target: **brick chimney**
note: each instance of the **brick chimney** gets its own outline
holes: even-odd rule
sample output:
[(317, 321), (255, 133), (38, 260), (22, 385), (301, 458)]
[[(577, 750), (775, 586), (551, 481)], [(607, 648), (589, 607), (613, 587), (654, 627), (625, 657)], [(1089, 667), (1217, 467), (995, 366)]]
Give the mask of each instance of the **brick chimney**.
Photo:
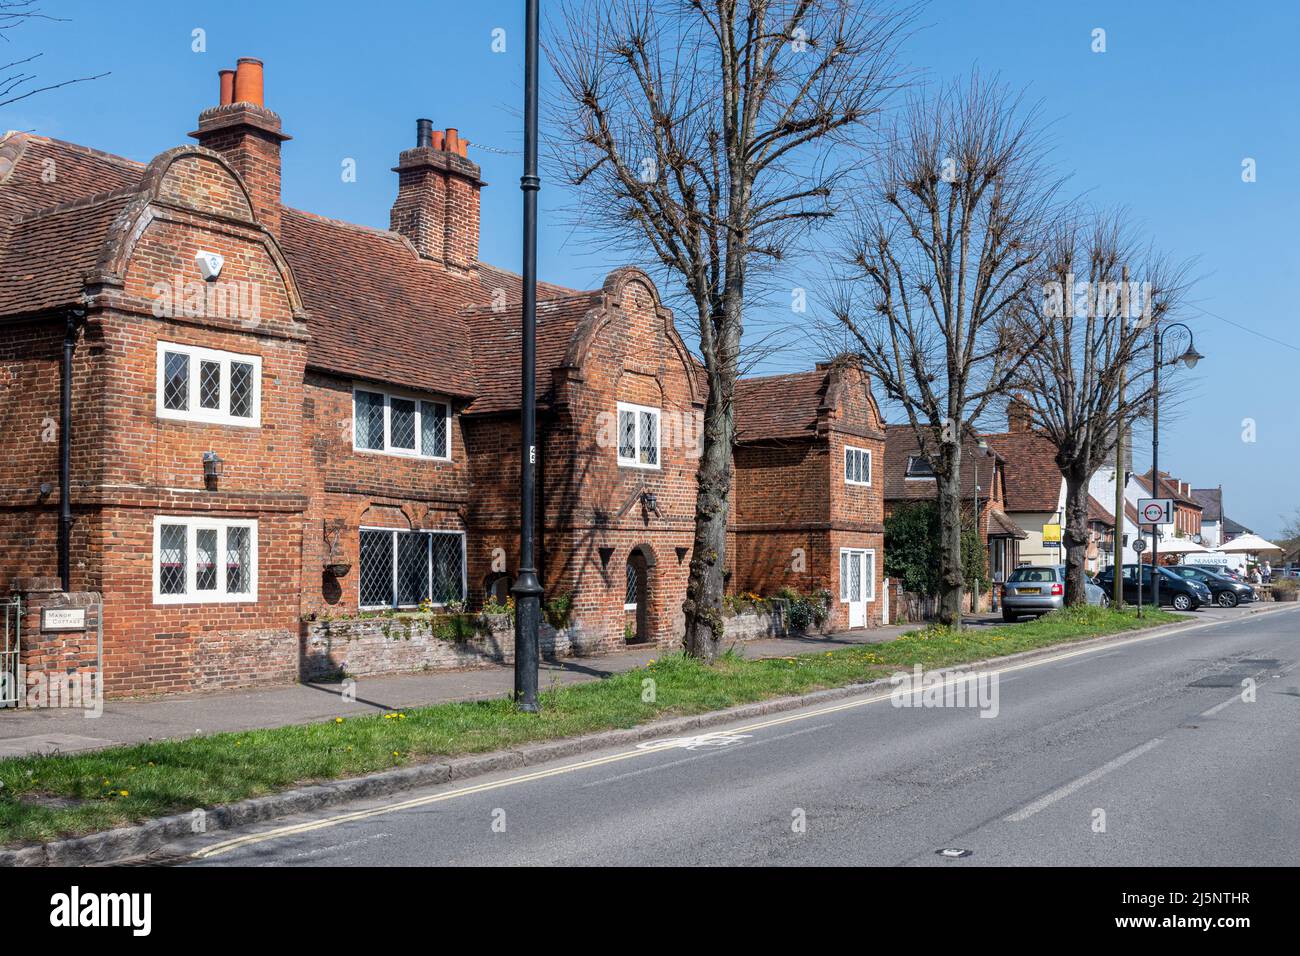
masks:
[(1012, 396), (1007, 405), (1007, 413), (1008, 431), (1012, 433), (1023, 433), (1032, 431), (1033, 409), (1021, 396)]
[(456, 128), (434, 131), (431, 120), (421, 119), (417, 121), (417, 142), (414, 148), (403, 151), (394, 170), (399, 176), (399, 191), (390, 213), (390, 228), (410, 240), (420, 254), (453, 270), (467, 272), (476, 270), (479, 256), (480, 188), (485, 185), (480, 178), (480, 167), (467, 158), (468, 140), (461, 138)]
[(241, 176), (250, 193), (258, 219), (275, 235), (279, 236), (281, 211), (281, 179), (280, 144), (291, 137), (282, 132), (280, 116), (264, 107), (263, 62), (254, 58), (239, 58), (236, 70), (219, 71), (219, 104), (200, 113), (198, 130), (190, 133), (203, 146), (222, 153)]

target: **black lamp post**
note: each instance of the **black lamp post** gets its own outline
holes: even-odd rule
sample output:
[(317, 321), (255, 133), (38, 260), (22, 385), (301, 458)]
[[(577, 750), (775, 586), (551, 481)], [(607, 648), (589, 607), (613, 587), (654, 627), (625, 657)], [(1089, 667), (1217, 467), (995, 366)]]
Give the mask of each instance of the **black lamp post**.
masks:
[(526, 0), (525, 101), (524, 173), (520, 180), (524, 199), (523, 222), (523, 287), (521, 397), (520, 565), (517, 578), (511, 589), (516, 598), (514, 692), (517, 709), (530, 713), (538, 712), (538, 635), (542, 589), (534, 565), (534, 491), (537, 454), (535, 420), (537, 194), (540, 188), (537, 166), (538, 130), (538, 0)]
[[(1153, 373), (1152, 448), (1152, 497), (1160, 497), (1158, 459), (1159, 433), (1160, 368), (1165, 365), (1174, 365), (1181, 361), (1191, 370), (1203, 356), (1194, 348), (1194, 337), (1190, 328), (1182, 323), (1175, 323), (1162, 332), (1157, 325), (1153, 333), (1153, 350), (1154, 354)], [(1182, 328), (1188, 335), (1188, 345), (1183, 353), (1167, 361), (1163, 358), (1163, 339), (1166, 334), (1176, 328)], [(1152, 525), (1152, 594), (1154, 606), (1158, 611), (1160, 604), (1159, 545), (1158, 526)]]

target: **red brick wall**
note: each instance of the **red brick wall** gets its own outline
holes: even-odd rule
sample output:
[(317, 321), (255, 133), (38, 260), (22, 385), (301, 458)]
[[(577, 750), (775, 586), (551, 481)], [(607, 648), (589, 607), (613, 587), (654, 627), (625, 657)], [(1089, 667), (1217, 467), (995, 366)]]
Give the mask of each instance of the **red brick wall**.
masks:
[[(623, 645), (626, 563), (634, 548), (642, 547), (650, 562), (646, 640), (673, 643), (678, 634), (692, 539), (697, 442), (670, 439), (670, 424), (686, 420), (696, 428), (687, 357), (648, 281), (637, 272), (616, 273), (606, 284), (608, 307), (604, 318), (591, 332), (578, 366), (558, 388), (555, 410), (539, 418), (539, 563), (548, 597), (565, 592), (574, 593), (575, 644), (581, 652)], [(504, 548), (512, 575), (517, 565), (518, 426), (515, 414), (466, 421), (470, 463), (470, 580), (481, 588), (494, 548)], [(660, 469), (619, 468), (611, 423), (619, 400), (662, 409)], [(643, 491), (656, 494), (660, 515), (646, 514), (640, 504)]]
[[(469, 469), (465, 437), (454, 405), (450, 436), (451, 462), (353, 450), (353, 382), (317, 372), (309, 372), (303, 388), (301, 410), (305, 428), (304, 464), (308, 502), (304, 517), (301, 595), (303, 613), (355, 613), (359, 607), (359, 527), (463, 531)], [(352, 569), (339, 579), (323, 572), (326, 563), (349, 563)], [(441, 396), (426, 396), (444, 402)]]
[[(74, 510), (72, 589), (104, 592), (105, 687), (110, 697), (293, 679), (297, 672), (299, 590), (304, 492), (302, 398), (305, 334), (279, 261), (261, 232), (218, 217), (247, 217), (238, 184), (218, 161), (180, 150), (159, 159), (158, 195), (189, 210), (153, 206), (125, 261), (121, 289), (110, 286), (93, 304), (75, 357), (72, 473)], [(63, 326), (56, 321), (31, 330), (8, 348), (25, 350), (14, 374), (25, 396), (19, 403), (5, 398), (0, 414), (13, 417), (22, 453), (6, 460), (0, 479), (4, 495), (27, 507), (7, 514), (0, 535), (17, 543), (0, 575), (54, 574), (57, 493), (43, 510), (32, 509), (31, 488), (45, 479), (57, 487), (57, 442), (44, 442), (34, 425), (58, 412), (58, 355)], [(153, 604), (153, 517), (162, 514), (252, 518), (258, 520), (258, 601), (242, 603), (157, 605)], [(157, 344), (161, 341), (261, 356), (260, 416), (257, 428), (167, 419), (157, 417)], [(193, 257), (197, 250), (217, 252), (226, 259), (220, 282), (248, 290), (243, 303), (256, 311), (186, 316), (177, 302), (162, 306), (158, 292), (202, 282)], [(223, 458), (224, 473), (214, 489), (204, 482), (202, 456), (209, 450)]]
[[(883, 585), (883, 483), (884, 437), (879, 411), (870, 394), (870, 382), (859, 370), (837, 367), (831, 369), (826, 401), (829, 407), (814, 436), (802, 440), (770, 441), (737, 447), (734, 503), (737, 554), (729, 590), (771, 596), (787, 585), (805, 593), (826, 589), (832, 593), (831, 625), (836, 628), (848, 627), (848, 607), (839, 601), (839, 549), (863, 548), (875, 551), (875, 601), (867, 606), (867, 626), (882, 623)], [(845, 446), (868, 449), (872, 456), (871, 486), (850, 485), (844, 481)]]

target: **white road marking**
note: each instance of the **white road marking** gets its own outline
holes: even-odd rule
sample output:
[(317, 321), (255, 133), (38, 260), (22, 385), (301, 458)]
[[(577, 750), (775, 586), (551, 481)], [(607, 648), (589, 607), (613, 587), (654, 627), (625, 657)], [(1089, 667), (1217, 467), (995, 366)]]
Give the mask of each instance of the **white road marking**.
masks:
[[(307, 823), (284, 826), (215, 843), (192, 854), (194, 860), (215, 857), (245, 846), (399, 811), (559, 775), (660, 752), (671, 748), (662, 746), (655, 749), (633, 749), (552, 768), (527, 772), (499, 780), (470, 785), (435, 794), (403, 800), (368, 810), (343, 813)], [(997, 669), (973, 672), (978, 674), (1001, 675), (1096, 653), (1109, 652), (1135, 644), (1170, 637), (1180, 637), (1190, 632), (1233, 621), (1227, 620), (1211, 620), (1172, 631), (1143, 635), (1034, 659)], [(891, 690), (877, 695), (853, 698), (845, 702), (807, 711), (800, 711), (737, 728), (727, 733), (737, 734), (844, 711), (892, 699)], [(971, 672), (964, 672), (936, 686), (941, 688), (970, 680)]]
[(1151, 750), (1162, 743), (1162, 738), (1155, 738), (1125, 753), (1079, 778), (1047, 794), (1004, 818), (1005, 822), (1021, 822), (1053, 804), (1067, 797)]

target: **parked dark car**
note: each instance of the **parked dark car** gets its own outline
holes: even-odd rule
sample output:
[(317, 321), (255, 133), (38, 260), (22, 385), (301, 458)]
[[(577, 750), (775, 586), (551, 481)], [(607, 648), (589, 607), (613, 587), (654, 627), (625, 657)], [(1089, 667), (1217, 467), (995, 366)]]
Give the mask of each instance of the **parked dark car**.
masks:
[(1199, 581), (1210, 589), (1215, 603), (1222, 607), (1234, 607), (1243, 602), (1251, 602), (1257, 599), (1254, 588), (1247, 584), (1237, 581), (1226, 575), (1216, 573), (1203, 567), (1187, 565), (1179, 565), (1169, 568), (1173, 573), (1187, 579)]
[[(1160, 574), (1160, 592), (1161, 604), (1170, 606), (1179, 611), (1198, 610), (1201, 606), (1213, 603), (1212, 593), (1205, 584), (1175, 574), (1162, 567), (1154, 570)], [(1123, 569), (1123, 596), (1126, 603), (1138, 604), (1139, 576), (1141, 580), (1141, 599), (1144, 604), (1154, 603), (1152, 594), (1153, 568), (1149, 565), (1124, 564)], [(1099, 573), (1095, 580), (1098, 585), (1107, 590), (1113, 588), (1114, 568), (1107, 568)]]

